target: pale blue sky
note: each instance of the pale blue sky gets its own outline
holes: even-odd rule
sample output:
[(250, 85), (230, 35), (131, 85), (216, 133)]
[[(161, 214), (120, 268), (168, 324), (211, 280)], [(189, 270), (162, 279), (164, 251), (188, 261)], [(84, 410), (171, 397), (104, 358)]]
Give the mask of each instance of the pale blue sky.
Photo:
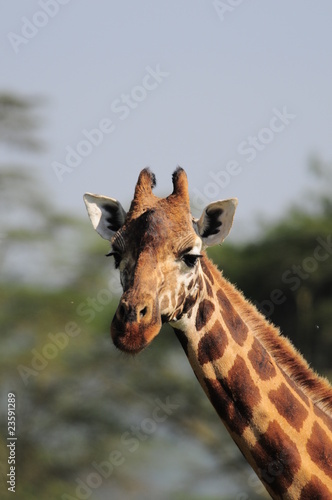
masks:
[[(195, 206), (201, 205), (194, 197), (203, 194), (207, 202), (236, 195), (239, 205), (234, 234), (248, 234), (257, 215), (274, 218), (284, 212), (290, 203), (308, 186), (307, 161), (310, 154), (317, 153), (327, 161), (332, 159), (332, 99), (332, 3), (326, 0), (318, 2), (303, 0), (268, 2), (253, 0), (223, 3), (232, 5), (222, 21), (212, 0), (159, 1), (145, 0), (106, 1), (70, 0), (38, 0), (7, 2), (0, 21), (1, 63), (0, 90), (10, 90), (25, 95), (41, 95), (49, 100), (43, 111), (44, 123), (43, 135), (48, 141), (48, 150), (35, 160), (41, 176), (46, 182), (57, 205), (84, 215), (82, 193), (90, 191), (116, 197), (127, 207), (140, 169), (148, 165), (157, 175), (156, 194), (161, 196), (171, 192), (171, 174), (178, 164), (186, 169)], [(98, 145), (80, 144), (87, 154), (73, 170), (62, 174), (60, 182), (52, 166), (56, 162), (65, 164), (66, 153), (86, 138), (83, 132), (97, 128), (103, 119), (106, 133), (93, 136)], [(223, 172), (228, 168), (229, 172), (225, 187), (218, 186), (212, 175), (225, 179)], [(32, 165), (35, 158), (26, 155), (25, 160)], [(161, 75), (153, 78), (153, 71)]]

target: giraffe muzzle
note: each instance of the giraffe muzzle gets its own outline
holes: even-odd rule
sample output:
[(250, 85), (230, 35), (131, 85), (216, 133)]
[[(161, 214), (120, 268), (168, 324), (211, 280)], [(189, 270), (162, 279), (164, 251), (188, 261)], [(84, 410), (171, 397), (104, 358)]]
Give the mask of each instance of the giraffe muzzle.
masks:
[(112, 322), (111, 327), (111, 334), (114, 345), (124, 352), (135, 354), (139, 352), (146, 347), (159, 332), (161, 328), (162, 324), (157, 301), (150, 297), (144, 301), (135, 304), (134, 302), (122, 297)]

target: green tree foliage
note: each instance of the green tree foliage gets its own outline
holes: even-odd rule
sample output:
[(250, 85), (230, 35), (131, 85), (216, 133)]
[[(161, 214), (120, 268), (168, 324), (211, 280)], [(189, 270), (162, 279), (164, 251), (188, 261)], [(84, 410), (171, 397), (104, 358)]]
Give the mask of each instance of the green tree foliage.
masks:
[(43, 148), (38, 132), (40, 122), (40, 118), (37, 111), (43, 103), (42, 98), (22, 97), (9, 93), (0, 93), (0, 143), (7, 148), (11, 149), (13, 148), (26, 151), (39, 151)]

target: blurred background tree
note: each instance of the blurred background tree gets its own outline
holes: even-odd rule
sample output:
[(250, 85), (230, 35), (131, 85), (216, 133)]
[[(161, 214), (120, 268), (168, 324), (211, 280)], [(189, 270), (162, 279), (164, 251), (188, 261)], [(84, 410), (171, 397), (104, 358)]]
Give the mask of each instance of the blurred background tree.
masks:
[[(1, 238), (0, 259), (2, 280), (0, 290), (1, 302), (1, 429), (0, 468), (3, 491), (7, 492), (6, 401), (8, 392), (15, 392), (17, 399), (17, 498), (21, 500), (90, 498), (95, 499), (202, 499), (266, 498), (266, 494), (224, 429), (196, 380), (171, 328), (165, 327), (150, 347), (137, 357), (128, 357), (116, 352), (109, 339), (109, 326), (118, 301), (119, 285), (112, 264), (104, 259), (106, 243), (97, 238), (86, 218), (79, 219), (57, 211), (34, 166), (16, 163), (0, 167)], [(331, 307), (332, 261), (330, 257), (312, 266), (312, 272), (295, 283), (293, 266), (305, 266), (307, 257), (313, 257), (319, 238), (325, 241), (332, 235), (331, 200), (326, 189), (330, 182), (329, 171), (316, 157), (310, 165), (317, 187), (296, 207), (290, 209), (279, 223), (265, 225), (257, 241), (209, 249), (210, 255), (228, 277), (290, 338), (319, 372), (331, 377), (332, 311)], [(39, 151), (38, 122), (35, 118), (35, 107), (40, 102), (7, 94), (0, 96), (0, 120), (1, 140), (7, 147)], [(174, 405), (164, 422), (155, 423), (151, 415), (160, 402)], [(109, 462), (112, 453), (116, 464), (101, 476), (101, 463)], [(276, 288), (283, 300), (275, 304), (273, 292)]]
[(38, 112), (44, 101), (39, 97), (23, 97), (9, 93), (0, 93), (0, 141), (3, 146), (10, 149), (18, 149), (24, 151), (39, 151), (44, 147), (39, 135), (40, 118)]

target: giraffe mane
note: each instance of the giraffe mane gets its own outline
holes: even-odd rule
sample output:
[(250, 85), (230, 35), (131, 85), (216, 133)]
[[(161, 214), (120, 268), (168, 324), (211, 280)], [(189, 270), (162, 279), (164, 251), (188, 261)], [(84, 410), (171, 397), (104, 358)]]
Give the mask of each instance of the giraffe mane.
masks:
[(220, 271), (210, 259), (207, 259), (212, 268), (214, 277), (218, 282), (221, 288), (226, 289), (235, 308), (239, 307), (244, 315), (244, 319), (247, 324), (252, 330), (256, 338), (274, 359), (280, 368), (302, 389), (304, 394), (310, 398), (312, 402), (326, 414), (332, 418), (332, 389), (327, 379), (318, 375), (309, 365), (302, 355), (293, 345), (289, 339), (283, 336), (279, 329), (260, 313), (254, 305), (246, 300), (242, 292), (224, 278)]

